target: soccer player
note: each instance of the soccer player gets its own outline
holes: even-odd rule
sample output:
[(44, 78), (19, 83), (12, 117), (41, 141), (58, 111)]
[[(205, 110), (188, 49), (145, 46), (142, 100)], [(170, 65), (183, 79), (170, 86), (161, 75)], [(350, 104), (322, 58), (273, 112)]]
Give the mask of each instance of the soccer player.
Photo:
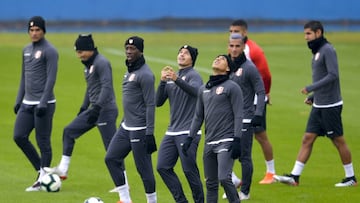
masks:
[(177, 57), (177, 62), (180, 70), (176, 73), (171, 67), (167, 66), (161, 71), (161, 80), (156, 93), (156, 106), (162, 106), (168, 98), (170, 106), (170, 123), (161, 143), (159, 149), (158, 153), (157, 170), (173, 196), (176, 202), (188, 202), (188, 201), (183, 191), (181, 183), (178, 177), (174, 171), (174, 167), (179, 157), (180, 158), (183, 170), (192, 191), (192, 195), (195, 203), (204, 203), (204, 195), (203, 188), (196, 160), (197, 150), (201, 135), (201, 131), (199, 131), (188, 151), (186, 157), (181, 151), (181, 147), (189, 133), (191, 122), (194, 114), (196, 103), (198, 90), (203, 83), (201, 77), (198, 72), (194, 70), (194, 66), (198, 53), (198, 49), (189, 45), (183, 45), (179, 50)]
[(190, 133), (185, 142), (182, 149), (186, 156), (190, 146), (194, 144), (198, 131), (201, 127), (202, 123), (205, 122), (205, 143), (203, 155), (204, 171), (207, 191), (206, 196), (206, 202), (218, 202), (218, 193), (219, 181), (225, 191), (229, 202), (234, 203), (239, 203), (240, 201), (235, 185), (232, 183), (231, 176), (234, 160), (240, 157), (240, 140), (242, 135), (243, 97), (240, 87), (233, 81), (229, 79), (229, 74), (235, 67), (228, 55), (220, 55), (215, 58), (212, 64), (213, 73), (206, 85), (201, 86), (198, 95), (194, 117), (191, 124)]
[[(28, 24), (28, 33), (32, 42), (25, 46), (22, 52), (22, 71), (20, 83), (14, 108), (15, 115), (17, 113), (14, 129), (14, 140), (17, 145), (22, 151), (38, 173), (35, 183), (26, 189), (27, 192), (40, 190), (40, 180), (45, 173), (43, 167), (50, 166), (52, 158), (51, 137), (53, 117), (55, 111), (56, 101), (53, 89), (54, 89), (58, 67), (58, 53), (55, 47), (45, 39), (46, 28), (44, 19), (40, 16), (34, 16), (29, 19)], [(30, 142), (29, 137), (33, 129), (35, 130), (36, 141), (40, 151), (40, 155), (36, 150), (34, 145)]]
[[(262, 121), (263, 109), (265, 105), (265, 89), (260, 75), (255, 65), (251, 61), (247, 59), (244, 52), (245, 46), (245, 41), (243, 36), (238, 33), (234, 33), (230, 35), (228, 45), (228, 53), (234, 63), (236, 68), (231, 72), (230, 79), (236, 82), (240, 87), (242, 91), (244, 100), (244, 113), (242, 123), (243, 121), (243, 133), (241, 139), (241, 155), (240, 159), (242, 170), (242, 178), (241, 190), (239, 194), (240, 200), (245, 200), (250, 199), (250, 187), (252, 182), (253, 168), (252, 155), (253, 133), (257, 128), (261, 127)], [(253, 105), (255, 95), (257, 95), (258, 101), (256, 106)], [(239, 187), (241, 183), (237, 182), (236, 186)]]
[(106, 165), (116, 187), (110, 192), (119, 192), (120, 203), (127, 203), (131, 202), (128, 186), (123, 173), (125, 169), (122, 163), (129, 153), (132, 151), (134, 160), (137, 170), (141, 177), (146, 192), (147, 203), (157, 203), (157, 197), (155, 187), (155, 179), (153, 171), (152, 160), (151, 154), (157, 150), (154, 134), (155, 104), (155, 90), (154, 86), (155, 78), (150, 68), (146, 63), (143, 53), (144, 47), (144, 41), (141, 37), (133, 36), (125, 40), (126, 64), (128, 72), (125, 74), (122, 85), (122, 99), (124, 115), (120, 126), (111, 141), (105, 159)]
[[(265, 100), (266, 104), (270, 104), (271, 104), (270, 97), (271, 79), (271, 75), (266, 58), (263, 51), (260, 46), (253, 41), (248, 38), (248, 26), (245, 20), (239, 19), (241, 20), (235, 20), (230, 26), (229, 30), (230, 34), (233, 33), (237, 33), (241, 34), (244, 38), (245, 42), (245, 50), (244, 48), (245, 55), (249, 60), (253, 62), (259, 71), (261, 76), (262, 77), (266, 95)], [(264, 107), (262, 119), (260, 126), (254, 129), (255, 134), (255, 138), (261, 146), (264, 155), (266, 166), (266, 172), (265, 177), (258, 183), (263, 184), (270, 184), (275, 181), (273, 177), (276, 174), (272, 146), (268, 138), (266, 130), (266, 105)], [(233, 173), (233, 183), (240, 182), (240, 180)], [(255, 106), (258, 100), (255, 95)]]
[(78, 57), (84, 66), (84, 75), (87, 85), (83, 102), (77, 115), (63, 130), (63, 153), (59, 164), (53, 168), (45, 168), (46, 172), (58, 174), (63, 181), (67, 178), (71, 158), (75, 145), (75, 141), (91, 129), (97, 127), (100, 132), (105, 149), (107, 149), (112, 137), (116, 131), (116, 121), (118, 114), (118, 110), (114, 92), (112, 76), (112, 68), (110, 62), (102, 55), (98, 51), (91, 34), (80, 34), (75, 42), (75, 50)]
[(357, 185), (357, 181), (355, 176), (352, 162), (351, 153), (345, 141), (343, 134), (343, 128), (341, 116), (343, 101), (341, 95), (338, 64), (336, 51), (332, 45), (327, 40), (324, 36), (324, 29), (322, 23), (318, 21), (309, 21), (304, 26), (304, 35), (308, 46), (312, 53), (312, 84), (308, 85), (301, 89), (301, 93), (307, 95), (313, 93), (304, 100), (305, 104), (312, 105), (305, 132), (302, 140), (302, 144), (295, 163), (293, 169), (290, 174), (283, 176), (274, 176), (279, 181), (291, 185), (298, 186), (300, 176), (306, 163), (310, 157), (314, 143), (319, 136), (327, 136), (332, 142), (338, 151), (345, 171), (345, 178), (340, 182), (335, 184), (335, 187), (345, 187)]

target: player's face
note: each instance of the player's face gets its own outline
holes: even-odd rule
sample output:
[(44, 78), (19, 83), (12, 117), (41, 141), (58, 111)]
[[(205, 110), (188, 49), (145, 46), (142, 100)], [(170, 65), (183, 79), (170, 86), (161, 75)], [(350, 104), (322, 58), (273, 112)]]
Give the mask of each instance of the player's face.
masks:
[(81, 50), (77, 50), (76, 53), (78, 58), (82, 61), (88, 61), (88, 59), (92, 56), (94, 52), (92, 51), (85, 50), (87, 51)]
[(143, 53), (139, 51), (136, 47), (137, 46), (131, 45), (126, 45), (125, 48), (126, 56), (129, 63), (130, 61), (130, 63), (135, 61), (139, 58), (140, 58), (142, 54)]
[(184, 48), (180, 50), (177, 57), (177, 62), (180, 67), (180, 68), (184, 68), (192, 66), (192, 59), (189, 51), (187, 50), (189, 49)]
[(219, 56), (215, 58), (212, 64), (212, 68), (213, 68), (214, 75), (223, 75), (227, 73), (227, 71), (229, 71), (228, 65), (227, 63), (227, 59), (223, 56)]
[(230, 26), (229, 31), (230, 34), (234, 33), (238, 33), (242, 35), (243, 37), (247, 36), (247, 31), (244, 27), (240, 26)]
[(304, 31), (304, 36), (306, 41), (308, 42), (316, 39), (320, 37), (321, 37), (321, 30), (312, 31), (310, 28), (305, 28)]
[(232, 58), (235, 58), (239, 56), (243, 53), (245, 47), (243, 41), (240, 39), (230, 39), (228, 45), (228, 53), (230, 54)]
[(45, 33), (44, 32), (40, 27), (36, 26), (31, 26), (33, 27), (30, 27), (29, 31), (29, 35), (30, 37), (32, 42), (36, 42), (40, 40), (44, 37)]

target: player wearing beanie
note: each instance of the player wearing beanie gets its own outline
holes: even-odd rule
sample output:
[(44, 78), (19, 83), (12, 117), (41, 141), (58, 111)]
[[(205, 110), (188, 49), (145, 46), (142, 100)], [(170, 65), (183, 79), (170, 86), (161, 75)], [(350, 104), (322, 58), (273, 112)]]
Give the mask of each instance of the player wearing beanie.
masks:
[[(33, 16), (28, 23), (28, 33), (32, 42), (24, 47), (22, 54), (22, 71), (21, 80), (14, 108), (16, 116), (14, 131), (14, 140), (38, 173), (37, 179), (34, 184), (26, 189), (26, 191), (40, 191), (40, 180), (45, 173), (42, 167), (49, 167), (52, 159), (51, 137), (53, 116), (55, 111), (55, 103), (56, 101), (53, 89), (54, 89), (58, 67), (58, 53), (55, 47), (45, 39), (45, 20), (39, 16)], [(41, 154), (39, 154), (29, 139), (30, 134), (35, 129), (36, 142)]]
[[(113, 85), (112, 68), (110, 62), (103, 55), (99, 53), (91, 34), (80, 34), (76, 40), (74, 46), (77, 55), (84, 67), (84, 75), (87, 86), (84, 96), (84, 99), (77, 115), (70, 124), (65, 127), (63, 133), (63, 153), (59, 164), (53, 168), (45, 168), (46, 172), (58, 174), (63, 180), (67, 178), (71, 158), (75, 145), (75, 140), (79, 138), (87, 132), (97, 126), (101, 136), (105, 150), (107, 149), (112, 138), (116, 131), (116, 121), (118, 113)], [(125, 171), (124, 174), (126, 178)]]
[(155, 91), (154, 86), (155, 78), (150, 68), (146, 63), (143, 53), (144, 47), (144, 40), (136, 35), (127, 39), (124, 45), (126, 56), (125, 64), (128, 70), (124, 77), (122, 85), (122, 102), (124, 115), (121, 124), (110, 143), (109, 147), (106, 154), (105, 161), (111, 176), (115, 185), (113, 192), (118, 192), (120, 197), (120, 201), (124, 203), (131, 202), (128, 187), (123, 173), (125, 169), (124, 166), (120, 165), (132, 150), (134, 161), (143, 182), (147, 199), (147, 203), (157, 203), (157, 198), (155, 184), (155, 177), (153, 172), (152, 155), (157, 149), (154, 133), (155, 107)]
[(204, 203), (204, 193), (199, 171), (196, 161), (197, 150), (201, 135), (201, 131), (196, 135), (194, 142), (189, 149), (186, 157), (181, 151), (181, 146), (185, 141), (188, 135), (192, 119), (194, 115), (198, 90), (203, 83), (201, 77), (198, 72), (193, 68), (198, 54), (197, 48), (187, 45), (183, 45), (179, 50), (177, 56), (177, 60), (179, 71), (175, 72), (171, 66), (165, 66), (161, 72), (161, 80), (156, 93), (156, 106), (160, 108), (168, 99), (170, 106), (170, 123), (164, 136), (159, 148), (157, 166), (157, 170), (173, 196), (175, 202), (188, 202), (183, 190), (182, 185), (178, 177), (174, 171), (174, 167), (179, 157), (180, 158), (183, 170), (192, 191), (193, 202), (198, 203)]

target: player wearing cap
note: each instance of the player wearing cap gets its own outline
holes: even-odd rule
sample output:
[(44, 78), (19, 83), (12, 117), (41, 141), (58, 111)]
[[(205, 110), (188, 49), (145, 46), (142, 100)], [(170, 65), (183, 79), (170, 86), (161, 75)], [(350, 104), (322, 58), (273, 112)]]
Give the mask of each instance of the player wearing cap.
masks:
[(155, 91), (154, 86), (155, 78), (150, 68), (146, 63), (143, 54), (144, 44), (144, 40), (136, 35), (127, 39), (124, 46), (125, 47), (127, 72), (124, 77), (122, 85), (122, 99), (124, 115), (120, 126), (110, 143), (105, 159), (110, 174), (116, 187), (110, 192), (119, 192), (120, 203), (127, 203), (131, 202), (129, 191), (123, 172), (125, 169), (122, 163), (127, 156), (132, 150), (134, 160), (137, 170), (141, 177), (145, 190), (147, 203), (157, 203), (157, 198), (155, 188), (155, 179), (153, 171), (152, 160), (151, 154), (157, 150), (154, 134), (155, 106)]
[(113, 85), (111, 64), (104, 56), (100, 54), (94, 44), (94, 41), (91, 34), (80, 34), (76, 40), (74, 48), (78, 57), (84, 66), (84, 74), (87, 86), (84, 96), (83, 102), (77, 115), (72, 122), (64, 128), (63, 135), (63, 153), (59, 164), (53, 168), (45, 168), (46, 172), (58, 174), (62, 180), (67, 178), (71, 158), (75, 145), (75, 141), (84, 134), (93, 128), (97, 127), (101, 135), (104, 146), (106, 150), (112, 138), (116, 131), (116, 121), (118, 114), (118, 110), (115, 97)]
[(234, 203), (239, 203), (240, 201), (235, 185), (232, 183), (231, 176), (234, 160), (240, 158), (240, 141), (242, 134), (241, 130), (242, 128), (243, 104), (243, 97), (241, 89), (234, 81), (230, 80), (228, 75), (235, 66), (228, 55), (220, 55), (215, 58), (212, 64), (213, 73), (210, 77), (209, 81), (199, 89), (196, 107), (190, 130), (190, 133), (182, 147), (185, 156), (197, 135), (197, 133), (204, 121), (205, 123), (205, 143), (203, 156), (204, 170), (207, 191), (206, 198), (206, 202), (218, 202), (218, 193), (219, 181), (225, 191), (229, 202)]
[[(14, 129), (14, 140), (17, 145), (23, 152), (38, 173), (37, 179), (34, 184), (26, 189), (26, 191), (40, 191), (40, 180), (45, 173), (43, 167), (50, 166), (52, 158), (51, 138), (53, 116), (55, 111), (55, 96), (53, 91), (55, 84), (58, 66), (58, 53), (55, 47), (49, 42), (45, 38), (46, 29), (45, 24), (45, 20), (39, 16), (33, 16), (28, 23), (28, 33), (32, 42), (24, 47), (22, 54), (22, 71), (20, 84), (14, 108), (15, 115), (17, 113)], [(41, 151), (39, 155), (34, 145), (30, 142), (29, 137), (34, 128), (37, 145)]]
[(156, 93), (156, 106), (162, 106), (168, 98), (170, 106), (170, 123), (160, 145), (158, 153), (157, 170), (173, 196), (175, 202), (188, 202), (183, 190), (180, 180), (174, 171), (174, 167), (179, 157), (180, 158), (183, 170), (192, 191), (192, 195), (195, 203), (204, 203), (204, 194), (199, 172), (196, 161), (197, 150), (200, 139), (201, 132), (199, 131), (187, 153), (186, 157), (181, 151), (181, 147), (189, 133), (191, 122), (194, 114), (199, 87), (203, 84), (202, 79), (198, 72), (194, 70), (194, 66), (198, 53), (198, 49), (189, 45), (183, 45), (179, 50), (177, 57), (177, 61), (179, 69), (177, 73), (171, 67), (167, 66), (161, 71), (161, 80)]

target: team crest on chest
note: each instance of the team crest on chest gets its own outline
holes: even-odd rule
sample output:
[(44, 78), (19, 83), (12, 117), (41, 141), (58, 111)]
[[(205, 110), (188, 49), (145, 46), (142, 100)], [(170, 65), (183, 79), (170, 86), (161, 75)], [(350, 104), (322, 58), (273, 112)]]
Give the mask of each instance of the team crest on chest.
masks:
[(135, 74), (133, 72), (129, 77), (128, 81), (134, 81), (135, 77)]
[(237, 76), (241, 76), (243, 71), (243, 68), (239, 68), (236, 72), (235, 75)]
[(215, 93), (219, 95), (223, 93), (224, 87), (223, 86), (219, 86), (218, 88), (217, 86)]
[(181, 79), (185, 81), (186, 77), (187, 76), (183, 76)]
[(36, 59), (40, 58), (42, 53), (39, 49), (38, 52), (37, 50), (34, 56)]
[(314, 58), (316, 59), (314, 60), (318, 60), (320, 56), (320, 53), (318, 52), (316, 53)]
[(94, 66), (92, 65), (91, 65), (89, 71), (90, 75), (94, 70)]

